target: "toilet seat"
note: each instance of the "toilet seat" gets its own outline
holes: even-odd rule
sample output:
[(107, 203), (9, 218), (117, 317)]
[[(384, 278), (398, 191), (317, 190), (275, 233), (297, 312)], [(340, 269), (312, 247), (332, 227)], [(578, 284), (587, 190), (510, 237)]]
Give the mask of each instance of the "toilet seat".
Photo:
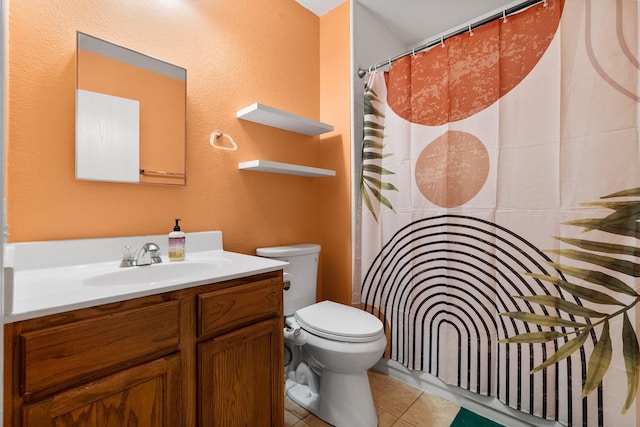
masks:
[(371, 314), (359, 309), (330, 301), (324, 301), (299, 309), (295, 314), (295, 319), (300, 327), (310, 333), (323, 338), (337, 341), (357, 343), (370, 342), (377, 340), (384, 335), (382, 322)]

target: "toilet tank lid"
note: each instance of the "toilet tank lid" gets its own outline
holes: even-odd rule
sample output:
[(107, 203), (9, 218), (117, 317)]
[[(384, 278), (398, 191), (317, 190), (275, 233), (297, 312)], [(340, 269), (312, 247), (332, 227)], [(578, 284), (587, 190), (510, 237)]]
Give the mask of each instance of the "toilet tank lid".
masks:
[(298, 245), (293, 245), (270, 247), (256, 248), (256, 255), (271, 258), (275, 258), (291, 256), (297, 256), (311, 254), (320, 252), (320, 245), (316, 244), (296, 244)]

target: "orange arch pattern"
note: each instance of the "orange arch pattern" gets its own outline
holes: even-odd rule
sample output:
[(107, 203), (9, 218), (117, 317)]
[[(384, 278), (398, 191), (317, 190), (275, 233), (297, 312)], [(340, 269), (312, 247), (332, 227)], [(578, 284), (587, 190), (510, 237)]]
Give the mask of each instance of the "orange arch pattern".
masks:
[(473, 31), (473, 35), (466, 33), (446, 40), (444, 47), (437, 46), (427, 51), (404, 57), (394, 62), (389, 72), (387, 101), (396, 114), (413, 123), (434, 126), (465, 119), (490, 106), (520, 83), (538, 62), (550, 44), (557, 30), (564, 5), (564, 0), (548, 1), (546, 6), (541, 3), (519, 14), (508, 17), (506, 23), (500, 18)]

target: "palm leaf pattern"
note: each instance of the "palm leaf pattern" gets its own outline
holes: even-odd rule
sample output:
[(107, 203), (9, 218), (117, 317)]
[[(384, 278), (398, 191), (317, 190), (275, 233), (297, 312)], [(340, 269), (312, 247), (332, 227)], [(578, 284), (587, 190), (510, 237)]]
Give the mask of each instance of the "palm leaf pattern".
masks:
[[(585, 322), (571, 321), (557, 317), (524, 312), (508, 312), (501, 315), (529, 323), (552, 328), (561, 326), (573, 328), (572, 332), (562, 333), (550, 330), (521, 334), (501, 340), (502, 343), (542, 343), (575, 335), (565, 343), (553, 354), (541, 364), (532, 370), (532, 374), (570, 356), (581, 347), (591, 333), (599, 329), (599, 337), (590, 355), (582, 395), (586, 396), (596, 389), (604, 377), (610, 365), (614, 349), (611, 343), (609, 324), (614, 317), (622, 316), (622, 350), (627, 377), (627, 396), (621, 412), (625, 414), (635, 400), (640, 377), (640, 349), (637, 336), (628, 312), (640, 301), (640, 295), (628, 284), (605, 271), (621, 274), (634, 279), (640, 276), (640, 264), (634, 261), (640, 254), (638, 247), (591, 240), (555, 237), (559, 240), (578, 249), (564, 249), (547, 251), (569, 259), (594, 266), (594, 270), (550, 262), (551, 267), (571, 278), (571, 281), (550, 276), (528, 273), (532, 277), (547, 282), (583, 300), (599, 304), (599, 310), (593, 310), (549, 295), (513, 296), (529, 302), (551, 307), (570, 315), (584, 318)], [(583, 227), (585, 233), (594, 230), (626, 237), (640, 238), (640, 187), (603, 196), (600, 201), (584, 204), (588, 206), (598, 206), (614, 211), (605, 217), (584, 219), (566, 222), (566, 225)]]
[(360, 181), (361, 196), (365, 205), (371, 213), (376, 221), (378, 221), (374, 200), (395, 212), (391, 202), (383, 195), (383, 191), (399, 191), (393, 184), (383, 181), (383, 176), (395, 173), (381, 166), (381, 160), (393, 154), (383, 152), (385, 146), (382, 142), (384, 138), (384, 126), (381, 122), (385, 115), (378, 107), (382, 103), (368, 83), (365, 87), (364, 104), (364, 118), (362, 156), (362, 165)]

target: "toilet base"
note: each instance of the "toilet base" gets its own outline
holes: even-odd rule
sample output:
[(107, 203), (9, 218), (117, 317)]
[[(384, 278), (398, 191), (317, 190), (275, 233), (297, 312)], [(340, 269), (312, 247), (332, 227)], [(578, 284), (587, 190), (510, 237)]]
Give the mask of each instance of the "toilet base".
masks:
[(319, 377), (305, 362), (300, 362), (294, 371), (290, 373), (290, 377), (285, 381), (285, 392), (293, 401), (302, 407), (312, 412), (318, 411), (319, 403)]
[(287, 380), (285, 387), (287, 394), (292, 400), (324, 421), (337, 427), (374, 427), (378, 425), (378, 421), (366, 371), (361, 373), (349, 374), (332, 372), (327, 370), (323, 370), (320, 377), (320, 390), (318, 394), (313, 393), (307, 384), (299, 384), (292, 380)]
[(299, 384), (291, 380), (287, 380), (285, 386), (285, 390), (288, 397), (297, 404), (307, 410), (313, 413), (318, 410), (320, 398), (318, 394), (311, 392), (308, 385), (304, 384)]

